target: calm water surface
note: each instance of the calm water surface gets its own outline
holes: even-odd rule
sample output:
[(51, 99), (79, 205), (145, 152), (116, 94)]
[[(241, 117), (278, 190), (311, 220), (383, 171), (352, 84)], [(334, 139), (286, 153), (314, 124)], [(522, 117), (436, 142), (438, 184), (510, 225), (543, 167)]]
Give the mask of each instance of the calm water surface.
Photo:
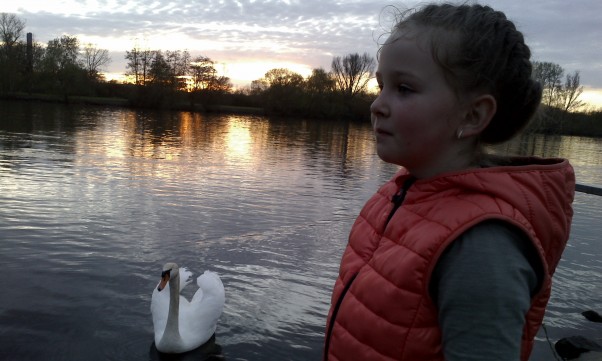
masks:
[[(149, 298), (165, 261), (175, 261), (197, 273), (207, 269), (219, 272), (226, 289), (226, 306), (218, 327), (214, 344), (187, 357), (199, 361), (214, 353), (228, 360), (319, 360), (330, 293), (351, 224), (366, 199), (397, 170), (377, 159), (369, 126), (343, 123), (269, 119), (261, 117), (149, 112), (97, 107), (68, 107), (52, 104), (0, 102), (0, 267), (3, 283), (0, 299), (0, 360), (160, 360), (154, 347)], [(550, 341), (577, 334), (602, 341), (602, 326), (584, 320), (580, 312), (589, 308), (602, 312), (602, 245), (602, 197), (577, 194), (571, 240), (558, 269), (554, 291), (545, 321)], [(535, 136), (518, 140), (495, 151), (570, 158), (576, 169), (579, 183), (602, 185), (602, 140), (588, 138)], [(532, 360), (550, 360), (552, 356), (543, 329), (539, 334)]]

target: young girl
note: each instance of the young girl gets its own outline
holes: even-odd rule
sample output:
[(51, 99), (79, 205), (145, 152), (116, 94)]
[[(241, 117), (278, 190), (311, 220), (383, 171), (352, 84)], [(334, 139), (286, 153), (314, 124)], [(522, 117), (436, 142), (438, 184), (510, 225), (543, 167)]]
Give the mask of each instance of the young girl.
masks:
[(555, 159), (492, 157), (483, 153), (481, 145), (498, 143), (508, 140), (524, 127), (536, 110), (541, 98), (542, 87), (531, 79), (530, 52), (521, 34), (504, 14), (485, 6), (440, 4), (426, 6), (401, 18), (381, 48), (376, 76), (381, 90), (371, 109), (378, 154), (384, 161), (399, 165), (403, 168), (366, 203), (352, 229), (333, 293), (326, 331), (324, 360), (448, 360), (527, 360), (531, 352), (534, 338), (542, 321), (551, 290), (551, 279), (569, 237), (575, 181), (573, 171), (567, 160)]

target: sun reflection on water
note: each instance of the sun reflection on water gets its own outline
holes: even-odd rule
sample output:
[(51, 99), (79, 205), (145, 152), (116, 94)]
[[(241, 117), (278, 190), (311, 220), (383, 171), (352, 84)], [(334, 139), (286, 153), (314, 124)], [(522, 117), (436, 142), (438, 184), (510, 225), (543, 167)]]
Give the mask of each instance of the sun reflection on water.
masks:
[(227, 134), (225, 138), (226, 154), (227, 157), (234, 160), (243, 161), (246, 163), (252, 158), (251, 146), (252, 148), (252, 138), (248, 123), (237, 117), (230, 117), (228, 123)]

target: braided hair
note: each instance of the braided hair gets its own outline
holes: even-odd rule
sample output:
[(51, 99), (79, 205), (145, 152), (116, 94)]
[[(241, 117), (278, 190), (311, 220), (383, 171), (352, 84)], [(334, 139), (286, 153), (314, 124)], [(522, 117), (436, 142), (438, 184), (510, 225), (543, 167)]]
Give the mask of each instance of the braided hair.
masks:
[(480, 91), (489, 92), (497, 101), (497, 111), (488, 126), (480, 135), (480, 140), (486, 144), (495, 144), (509, 140), (528, 124), (540, 104), (542, 93), (542, 86), (531, 77), (532, 69), (530, 48), (525, 44), (523, 34), (517, 30), (513, 22), (507, 19), (504, 13), (482, 5), (455, 5), (447, 3), (426, 5), (418, 10), (402, 13), (392, 31), (410, 29), (430, 36), (431, 52), (436, 63), (442, 68), (447, 81), (456, 93)]

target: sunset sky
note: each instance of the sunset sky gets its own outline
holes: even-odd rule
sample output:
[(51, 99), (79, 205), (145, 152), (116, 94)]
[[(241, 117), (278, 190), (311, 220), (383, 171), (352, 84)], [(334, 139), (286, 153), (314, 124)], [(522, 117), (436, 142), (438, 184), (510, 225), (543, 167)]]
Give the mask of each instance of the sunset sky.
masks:
[[(25, 32), (33, 32), (35, 41), (43, 43), (66, 34), (78, 37), (81, 43), (92, 43), (99, 47), (110, 51), (111, 62), (104, 70), (110, 73), (125, 73), (125, 51), (137, 46), (154, 50), (188, 50), (192, 56), (208, 56), (217, 63), (216, 70), (231, 78), (235, 86), (244, 86), (261, 77), (271, 68), (284, 67), (304, 75), (319, 67), (330, 70), (331, 58), (357, 52), (375, 55), (378, 48), (376, 39), (389, 28), (390, 24), (382, 11), (387, 5), (411, 7), (418, 5), (418, 1), (348, 0), (207, 0), (201, 1), (165, 0), (0, 0), (0, 12), (15, 13), (27, 22)], [(583, 100), (602, 106), (602, 0), (489, 0), (480, 2), (505, 12), (524, 34), (536, 60), (553, 62), (562, 66), (567, 72), (581, 71), (581, 83), (585, 89)]]

